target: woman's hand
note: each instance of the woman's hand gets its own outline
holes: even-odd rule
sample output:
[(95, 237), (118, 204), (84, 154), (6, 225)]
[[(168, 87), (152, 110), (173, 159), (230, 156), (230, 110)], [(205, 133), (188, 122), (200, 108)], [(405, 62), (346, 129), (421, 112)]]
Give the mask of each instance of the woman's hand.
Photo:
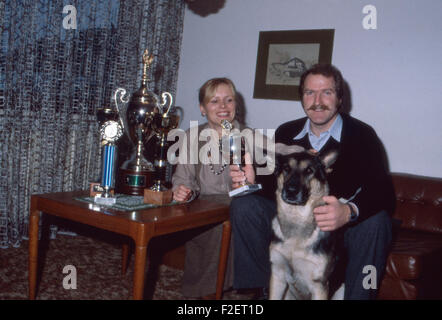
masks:
[(193, 191), (189, 188), (182, 184), (183, 185), (179, 185), (173, 192), (173, 199), (176, 201), (180, 202), (184, 202), (190, 199), (193, 193)]
[(255, 183), (255, 172), (252, 163), (251, 158), (249, 153), (246, 153), (244, 157), (245, 158), (245, 162), (246, 164), (241, 167), (241, 169), (236, 165), (230, 165), (230, 175), (232, 179), (232, 188), (237, 188), (244, 184), (246, 181), (250, 183)]

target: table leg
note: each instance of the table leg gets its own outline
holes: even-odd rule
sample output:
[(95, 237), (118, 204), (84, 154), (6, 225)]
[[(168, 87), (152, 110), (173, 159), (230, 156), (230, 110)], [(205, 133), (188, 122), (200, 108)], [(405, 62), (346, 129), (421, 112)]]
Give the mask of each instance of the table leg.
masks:
[(219, 264), (218, 267), (218, 273), (216, 287), (216, 297), (215, 295), (216, 300), (220, 300), (222, 297), (223, 290), (226, 270), (228, 258), (229, 248), (231, 236), (231, 225), (229, 220), (223, 223), (223, 228), (221, 244)]
[(31, 207), (29, 219), (29, 273), (28, 277), (29, 285), (29, 299), (34, 300), (36, 297), (37, 273), (38, 257), (38, 234), (40, 213), (37, 209), (36, 211), (31, 204)]
[(140, 245), (137, 243), (135, 243), (135, 252), (134, 273), (133, 296), (133, 300), (142, 300), (144, 293), (145, 275), (146, 259), (147, 247), (147, 243)]

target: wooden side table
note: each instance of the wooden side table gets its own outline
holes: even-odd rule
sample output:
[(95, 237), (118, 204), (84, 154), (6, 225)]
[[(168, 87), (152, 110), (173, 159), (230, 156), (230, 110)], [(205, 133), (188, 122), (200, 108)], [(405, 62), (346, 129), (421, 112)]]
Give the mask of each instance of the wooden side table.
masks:
[[(153, 237), (212, 224), (223, 223), (223, 229), (216, 289), (216, 299), (221, 299), (222, 295), (225, 273), (230, 242), (231, 230), (229, 218), (229, 208), (230, 200), (227, 196), (218, 196), (202, 197), (189, 203), (132, 211), (120, 211), (77, 200), (74, 198), (88, 195), (87, 191), (65, 192), (31, 195), (31, 205), (29, 223), (29, 299), (36, 299), (37, 266), (38, 262), (38, 238), (39, 220), (41, 212), (120, 234), (128, 236), (134, 240), (135, 246), (135, 260), (133, 286), (133, 298), (138, 300), (143, 298), (144, 282), (147, 248), (149, 242)], [(127, 244), (123, 248), (123, 258), (127, 255)], [(124, 258), (122, 268), (126, 268)]]

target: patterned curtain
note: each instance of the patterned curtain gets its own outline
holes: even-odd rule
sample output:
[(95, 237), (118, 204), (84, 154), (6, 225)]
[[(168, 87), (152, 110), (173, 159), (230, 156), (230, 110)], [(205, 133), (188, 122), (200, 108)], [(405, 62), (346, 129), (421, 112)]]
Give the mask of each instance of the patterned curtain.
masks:
[[(184, 12), (184, 0), (78, 0), (74, 1), (52, 0), (0, 0), (0, 247), (19, 246), (23, 237), (27, 236), (31, 194), (86, 189), (90, 181), (98, 181), (100, 174), (100, 154), (98, 128), (95, 116), (97, 109), (110, 105), (115, 88), (122, 87), (131, 92), (139, 88), (141, 76), (141, 56), (145, 48), (154, 54), (154, 61), (150, 70), (151, 90), (157, 92), (168, 91), (175, 95)], [(71, 5), (75, 10), (62, 12), (67, 5)]]

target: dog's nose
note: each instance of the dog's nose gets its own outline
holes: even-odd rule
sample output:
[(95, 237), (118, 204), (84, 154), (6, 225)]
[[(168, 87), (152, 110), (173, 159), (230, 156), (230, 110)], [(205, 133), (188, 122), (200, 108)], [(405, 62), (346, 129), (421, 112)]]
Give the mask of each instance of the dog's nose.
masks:
[(291, 191), (290, 188), (287, 188), (283, 190), (281, 195), (283, 200), (287, 203), (294, 205), (304, 205), (305, 203), (305, 201), (302, 195), (302, 193), (298, 192), (295, 191), (298, 189), (294, 188), (293, 187)]

